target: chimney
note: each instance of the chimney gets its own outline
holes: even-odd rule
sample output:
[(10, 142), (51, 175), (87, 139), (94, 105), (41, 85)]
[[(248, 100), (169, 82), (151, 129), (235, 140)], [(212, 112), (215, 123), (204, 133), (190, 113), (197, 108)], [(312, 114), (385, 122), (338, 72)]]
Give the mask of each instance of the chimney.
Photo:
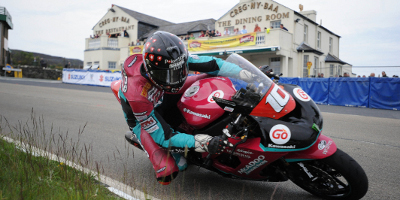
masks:
[(314, 10), (310, 10), (308, 11), (304, 11), (298, 12), (301, 14), (305, 16), (311, 20), (315, 22), (316, 22), (316, 18), (317, 12)]

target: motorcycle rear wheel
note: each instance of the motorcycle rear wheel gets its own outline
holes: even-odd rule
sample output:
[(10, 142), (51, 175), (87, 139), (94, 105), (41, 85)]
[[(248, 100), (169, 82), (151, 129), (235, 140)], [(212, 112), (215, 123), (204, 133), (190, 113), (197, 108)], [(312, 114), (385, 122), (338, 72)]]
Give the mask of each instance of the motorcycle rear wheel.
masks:
[(331, 156), (321, 160), (317, 160), (295, 163), (295, 172), (291, 173), (290, 178), (295, 184), (314, 195), (321, 197), (325, 199), (348, 200), (360, 199), (365, 195), (368, 189), (368, 179), (362, 167), (352, 158), (347, 154), (339, 149)]

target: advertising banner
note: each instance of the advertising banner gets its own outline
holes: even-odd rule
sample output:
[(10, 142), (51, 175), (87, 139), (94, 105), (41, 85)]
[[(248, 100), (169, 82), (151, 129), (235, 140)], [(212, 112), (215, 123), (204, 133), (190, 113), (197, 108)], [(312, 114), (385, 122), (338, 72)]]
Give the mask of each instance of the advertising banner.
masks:
[(220, 48), (225, 48), (241, 46), (252, 46), (256, 44), (256, 32), (251, 33), (232, 36), (230, 37), (218, 38), (207, 40), (189, 40), (188, 43), (188, 50), (192, 52), (199, 51), (203, 51), (215, 49)]
[(62, 82), (65, 83), (89, 85), (103, 86), (110, 87), (111, 83), (116, 80), (120, 80), (121, 78), (121, 72), (119, 71), (114, 72), (99, 70), (91, 70), (69, 69), (64, 69), (63, 72)]
[(139, 45), (141, 46), (133, 46), (129, 47), (129, 52), (130, 54), (128, 55), (138, 54), (142, 54), (143, 49), (143, 45)]

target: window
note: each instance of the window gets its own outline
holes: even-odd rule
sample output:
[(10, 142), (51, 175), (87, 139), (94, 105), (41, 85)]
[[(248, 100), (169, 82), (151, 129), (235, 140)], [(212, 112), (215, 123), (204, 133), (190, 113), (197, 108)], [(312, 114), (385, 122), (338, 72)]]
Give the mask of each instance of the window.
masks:
[(281, 72), (280, 65), (281, 67), (280, 57), (273, 57), (275, 58), (271, 58), (270, 61), (270, 66), (274, 73), (274, 74), (279, 75)]
[(95, 61), (93, 67), (90, 69), (99, 69), (100, 68), (99, 65), (99, 61)]
[(330, 63), (329, 72), (330, 77), (333, 77), (334, 70), (334, 66), (335, 65), (331, 64)]
[(271, 21), (271, 26), (274, 28), (280, 28), (281, 21), (279, 20), (277, 21)]
[(116, 69), (116, 62), (108, 62), (108, 68), (111, 69)]
[(329, 52), (332, 53), (332, 46), (333, 40), (330, 36), (329, 41)]
[(338, 75), (342, 75), (342, 65), (339, 65), (338, 68), (338, 72), (337, 73)]
[(304, 55), (303, 70), (303, 77), (308, 77), (308, 74), (307, 63), (309, 59), (309, 56), (308, 55)]
[(91, 66), (92, 64), (92, 62), (87, 62), (87, 66)]
[(304, 25), (304, 42), (306, 42), (307, 44), (308, 40), (308, 26), (306, 25)]
[(318, 32), (317, 39), (317, 48), (321, 49), (321, 32)]
[(319, 59), (316, 55), (314, 58), (314, 75), (317, 75), (317, 73), (320, 73), (320, 70), (318, 66), (319, 64)]

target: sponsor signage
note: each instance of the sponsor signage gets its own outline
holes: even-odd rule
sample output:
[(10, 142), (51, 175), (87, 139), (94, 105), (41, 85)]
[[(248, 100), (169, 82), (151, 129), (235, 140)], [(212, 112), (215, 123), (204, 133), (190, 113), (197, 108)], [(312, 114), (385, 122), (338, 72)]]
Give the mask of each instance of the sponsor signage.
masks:
[(129, 47), (129, 49), (130, 55), (137, 54), (142, 54), (143, 50), (143, 47), (145, 46), (141, 45), (139, 46), (133, 46)]
[(112, 72), (103, 71), (81, 70), (63, 70), (63, 74), (62, 79), (63, 83), (81, 84), (86, 85), (91, 85), (106, 86), (110, 87), (112, 82), (121, 79), (121, 73), (119, 72), (112, 73)]
[(256, 43), (256, 33), (254, 32), (252, 33), (237, 35), (231, 37), (227, 37), (209, 40), (189, 40), (188, 43), (188, 50), (191, 52), (210, 50), (214, 49), (223, 48), (235, 47), (242, 46), (254, 46)]

